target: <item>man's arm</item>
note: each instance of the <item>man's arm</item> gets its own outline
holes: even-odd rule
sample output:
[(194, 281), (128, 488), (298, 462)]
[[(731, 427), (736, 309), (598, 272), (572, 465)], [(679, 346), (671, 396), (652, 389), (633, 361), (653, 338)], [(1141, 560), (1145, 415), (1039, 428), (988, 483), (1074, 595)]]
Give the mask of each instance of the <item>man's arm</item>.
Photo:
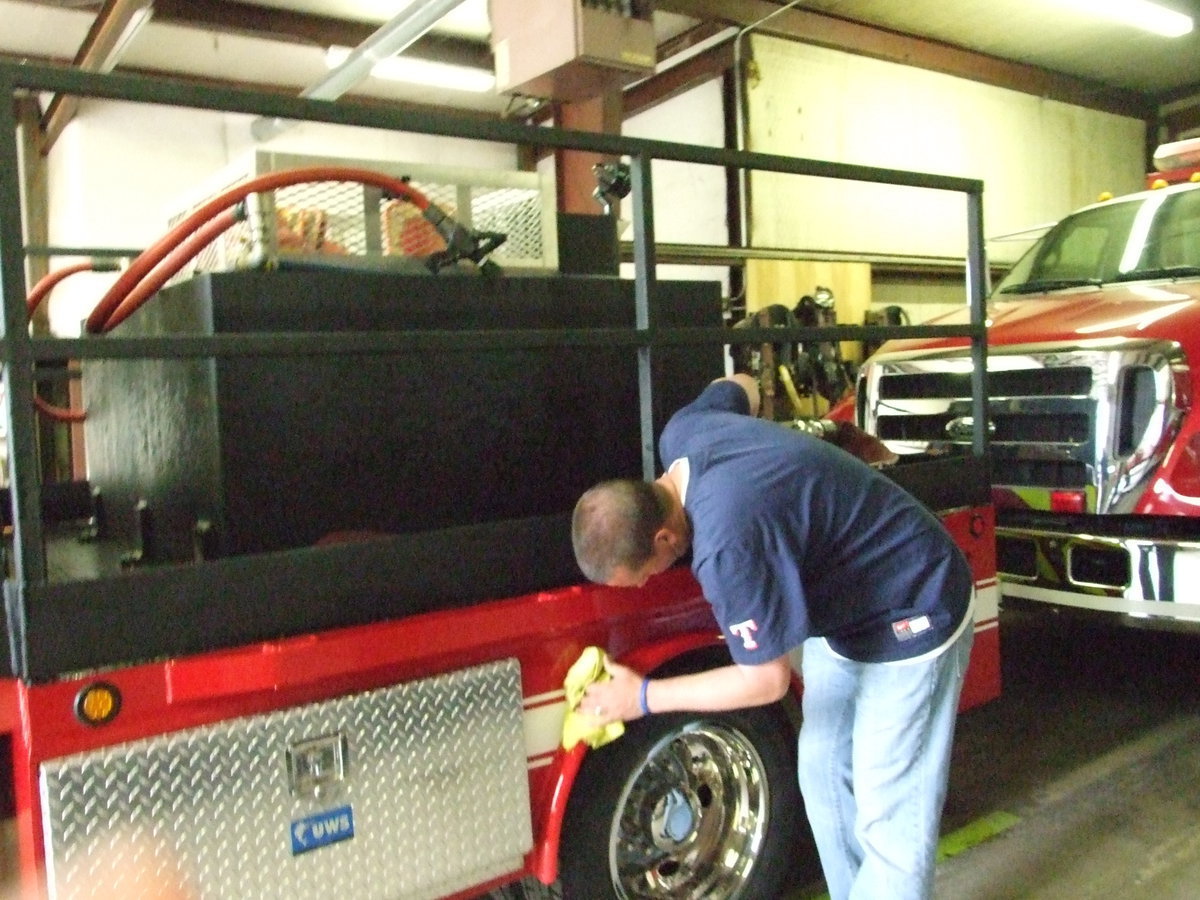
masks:
[[(688, 711), (701, 712), (717, 712), (768, 704), (785, 697), (790, 685), (792, 672), (788, 656), (782, 656), (760, 665), (731, 665), (693, 674), (651, 680), (646, 684), (645, 707), (652, 713)], [(642, 675), (634, 670), (610, 661), (606, 666), (611, 676), (608, 680), (591, 684), (586, 690), (580, 706), (582, 712), (604, 724), (618, 720), (628, 721), (642, 716)]]
[(728, 381), (738, 384), (746, 393), (749, 403), (751, 416), (758, 417), (761, 401), (761, 396), (758, 381), (751, 375), (744, 373), (737, 373), (733, 375), (715, 379), (715, 381)]
[(880, 440), (849, 422), (838, 422), (835, 429), (826, 439), (870, 465), (878, 467), (896, 463), (899, 459), (899, 455), (892, 451)]
[[(880, 440), (847, 421), (836, 421), (828, 419), (798, 419), (786, 423), (779, 423), (827, 441), (845, 450), (870, 465), (878, 467), (895, 463), (900, 458)], [(757, 417), (760, 409), (761, 397), (757, 378), (745, 373), (737, 373), (715, 381), (731, 381), (741, 386), (747, 395), (750, 407), (750, 415)]]

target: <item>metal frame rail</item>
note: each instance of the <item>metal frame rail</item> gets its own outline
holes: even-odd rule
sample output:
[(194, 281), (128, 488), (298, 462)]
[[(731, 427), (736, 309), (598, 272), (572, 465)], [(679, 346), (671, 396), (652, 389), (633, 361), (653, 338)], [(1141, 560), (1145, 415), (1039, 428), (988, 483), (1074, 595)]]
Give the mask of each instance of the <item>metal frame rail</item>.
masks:
[[(0, 103), (0, 299), (4, 303), (0, 352), (8, 398), (31, 396), (37, 362), (108, 358), (149, 358), (358, 354), (481, 348), (567, 346), (613, 346), (635, 348), (639, 362), (641, 445), (644, 473), (653, 478), (655, 468), (651, 357), (658, 348), (702, 345), (930, 337), (970, 337), (976, 374), (972, 404), (976, 420), (984, 420), (986, 334), (984, 305), (986, 280), (982, 220), (982, 182), (977, 180), (531, 126), (263, 94), (244, 90), (216, 90), (177, 81), (116, 74), (98, 75), (65, 68), (0, 63), (0, 92), (9, 97), (44, 92), (408, 132), (595, 153), (630, 160), (634, 235), (636, 329), (613, 329), (303, 334), (287, 333), (141, 338), (33, 338), (28, 329), (21, 211), (15, 102)], [(656, 263), (651, 167), (658, 160), (908, 186), (965, 194), (967, 213), (967, 289), (971, 313), (969, 326), (856, 326), (738, 329), (657, 326), (655, 313)], [(165, 591), (199, 608), (214, 592), (260, 594), (264, 584), (311, 602), (313, 578), (321, 572), (355, 573), (356, 589), (381, 590), (388, 579), (411, 578), (411, 570), (397, 570), (396, 554), (357, 547), (316, 548), (243, 557), (84, 582), (50, 583), (47, 578), (33, 404), (7, 403), (13, 533), (12, 575), (4, 584), (12, 673), (29, 681), (45, 681), (79, 669), (123, 661), (90, 654), (80, 623), (103, 617), (105, 596), (136, 604)], [(220, 633), (223, 645), (275, 636), (279, 622), (265, 621)], [(324, 604), (324, 612), (300, 623), (306, 630), (339, 624)], [(973, 451), (981, 457), (987, 448), (984, 429), (977, 429)], [(373, 586), (360, 583), (366, 562), (375, 566)], [(181, 652), (196, 648), (166, 646), (164, 651)]]

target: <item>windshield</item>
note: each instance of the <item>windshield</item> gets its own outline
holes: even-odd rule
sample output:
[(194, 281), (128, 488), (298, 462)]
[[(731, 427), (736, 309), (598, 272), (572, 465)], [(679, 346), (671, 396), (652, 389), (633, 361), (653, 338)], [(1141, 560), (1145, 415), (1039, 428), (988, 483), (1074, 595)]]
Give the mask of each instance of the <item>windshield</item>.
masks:
[(1168, 189), (1085, 209), (1062, 220), (1025, 254), (996, 288), (995, 294), (1027, 294), (1072, 287), (1138, 279), (1200, 276), (1200, 188), (1187, 187), (1181, 190)]

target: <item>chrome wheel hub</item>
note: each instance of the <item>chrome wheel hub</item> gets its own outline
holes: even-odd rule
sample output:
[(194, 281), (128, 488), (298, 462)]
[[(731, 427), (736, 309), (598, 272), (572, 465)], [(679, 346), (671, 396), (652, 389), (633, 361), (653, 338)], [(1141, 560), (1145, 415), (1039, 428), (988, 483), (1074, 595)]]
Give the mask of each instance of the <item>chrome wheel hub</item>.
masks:
[(693, 722), (666, 736), (655, 745), (625, 786), (610, 842), (610, 870), (616, 895), (625, 898), (669, 897), (714, 900), (738, 897), (748, 879), (767, 825), (769, 798), (763, 761), (747, 738), (736, 730), (717, 722)]

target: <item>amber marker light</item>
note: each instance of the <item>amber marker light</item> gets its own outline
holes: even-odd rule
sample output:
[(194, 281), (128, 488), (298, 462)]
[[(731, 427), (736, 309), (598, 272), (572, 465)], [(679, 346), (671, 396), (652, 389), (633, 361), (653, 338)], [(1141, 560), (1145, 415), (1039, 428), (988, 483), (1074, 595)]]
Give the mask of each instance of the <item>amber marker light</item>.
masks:
[(92, 726), (104, 725), (113, 720), (121, 709), (121, 695), (116, 687), (106, 682), (97, 682), (89, 685), (81, 690), (75, 698), (75, 716), (85, 724)]

